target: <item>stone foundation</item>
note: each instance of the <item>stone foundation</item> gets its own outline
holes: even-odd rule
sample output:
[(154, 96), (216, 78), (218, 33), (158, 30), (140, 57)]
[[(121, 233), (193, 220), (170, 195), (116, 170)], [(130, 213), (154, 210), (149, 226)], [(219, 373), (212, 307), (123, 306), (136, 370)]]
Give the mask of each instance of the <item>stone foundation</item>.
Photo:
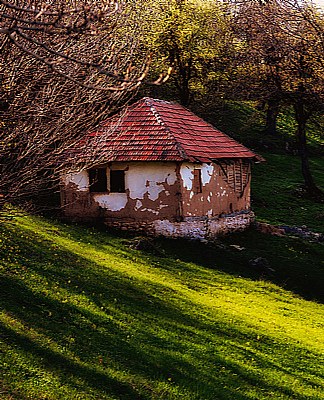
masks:
[(166, 219), (162, 220), (156, 220), (152, 222), (106, 219), (105, 224), (110, 227), (124, 230), (137, 231), (156, 236), (162, 236), (174, 238), (184, 238), (202, 240), (211, 240), (220, 235), (235, 231), (243, 230), (249, 227), (254, 220), (254, 213), (251, 211), (241, 211), (243, 212), (234, 213), (212, 218), (204, 217), (186, 217), (183, 221), (179, 222), (170, 221)]

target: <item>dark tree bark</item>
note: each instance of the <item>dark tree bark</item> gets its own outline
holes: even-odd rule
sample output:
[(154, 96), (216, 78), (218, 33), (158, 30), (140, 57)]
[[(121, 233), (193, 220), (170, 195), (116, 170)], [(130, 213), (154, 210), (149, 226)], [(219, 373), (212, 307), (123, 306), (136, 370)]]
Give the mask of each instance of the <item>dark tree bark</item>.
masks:
[(189, 85), (190, 81), (192, 77), (191, 68), (191, 60), (190, 60), (184, 65), (180, 59), (180, 54), (178, 58), (177, 56), (178, 72), (178, 76), (175, 77), (175, 81), (179, 96), (180, 104), (186, 107), (189, 106), (191, 99), (191, 93)]
[(303, 100), (299, 100), (294, 104), (294, 108), (297, 125), (297, 130), (296, 132), (298, 148), (299, 155), (301, 159), (301, 169), (304, 180), (305, 188), (309, 194), (318, 198), (323, 198), (323, 192), (319, 189), (315, 183), (310, 169), (308, 152), (307, 148), (306, 125), (309, 118), (311, 114), (305, 110), (305, 105)]
[(277, 119), (279, 112), (280, 108), (280, 104), (279, 100), (275, 99), (269, 99), (267, 103), (266, 118), (266, 122), (265, 131), (267, 135), (271, 135), (273, 136), (277, 135)]
[(240, 39), (247, 44), (237, 59), (241, 63), (240, 76), (244, 90), (252, 99), (257, 97), (268, 100), (266, 130), (269, 134), (275, 134), (278, 111), (278, 99), (286, 104), (293, 105), (297, 124), (296, 140), (300, 156), (305, 189), (313, 197), (323, 197), (322, 191), (316, 186), (310, 170), (308, 154), (306, 143), (306, 125), (312, 113), (323, 108), (324, 102), (323, 45), (324, 23), (323, 17), (309, 2), (292, 2), (283, 0), (278, 2), (268, 2), (261, 7), (255, 2), (243, 1), (234, 20), (234, 28)]

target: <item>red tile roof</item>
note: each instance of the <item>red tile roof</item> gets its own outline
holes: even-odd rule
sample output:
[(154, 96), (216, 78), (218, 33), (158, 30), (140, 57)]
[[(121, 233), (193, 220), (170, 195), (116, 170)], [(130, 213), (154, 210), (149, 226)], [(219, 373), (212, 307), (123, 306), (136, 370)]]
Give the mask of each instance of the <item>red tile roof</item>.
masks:
[(242, 158), (259, 159), (259, 156), (209, 124), (179, 104), (171, 102), (149, 98), (143, 98), (120, 113), (102, 122), (97, 131), (87, 136), (87, 147), (90, 152), (89, 145), (100, 147), (100, 158), (106, 162), (113, 161), (175, 161), (208, 162), (219, 159)]

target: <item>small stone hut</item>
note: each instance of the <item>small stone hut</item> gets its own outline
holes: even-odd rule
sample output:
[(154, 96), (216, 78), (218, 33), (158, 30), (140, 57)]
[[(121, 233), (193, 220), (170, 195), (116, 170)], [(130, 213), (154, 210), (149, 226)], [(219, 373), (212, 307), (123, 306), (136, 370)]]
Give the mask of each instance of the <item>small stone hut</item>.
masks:
[(259, 156), (209, 124), (188, 110), (176, 103), (149, 98), (144, 98), (103, 122), (96, 131), (86, 135), (83, 145), (73, 156), (88, 161), (83, 165), (93, 164), (92, 168), (67, 171), (62, 177), (61, 199), (64, 216), (70, 219), (82, 221), (103, 221), (107, 226), (145, 232), (149, 234), (173, 237), (185, 237), (201, 239), (211, 239), (222, 233), (243, 229), (249, 226), (254, 216), (250, 208), (251, 163), (260, 160)]

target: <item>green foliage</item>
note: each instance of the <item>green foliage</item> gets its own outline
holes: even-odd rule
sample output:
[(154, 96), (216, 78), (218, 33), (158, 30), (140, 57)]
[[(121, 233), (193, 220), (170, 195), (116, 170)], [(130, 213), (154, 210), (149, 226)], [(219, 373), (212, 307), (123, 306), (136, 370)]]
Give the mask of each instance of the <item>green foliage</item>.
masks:
[[(1, 399), (222, 399), (320, 399), (324, 390), (323, 371), (323, 305), (303, 299), (261, 277), (259, 272), (248, 267), (249, 256), (267, 256), (276, 271), (274, 281), (283, 282), (297, 293), (320, 299), (319, 287), (314, 286), (312, 294), (304, 292), (313, 286), (312, 272), (320, 283), (323, 278), (323, 268), (317, 268), (309, 261), (316, 256), (323, 260), (323, 246), (292, 239), (269, 237), (253, 232), (230, 236), (210, 246), (192, 242), (163, 240), (155, 242), (165, 257), (161, 257), (131, 249), (132, 239), (119, 237), (94, 229), (69, 226), (26, 215), (20, 215), (1, 223), (0, 273), (1, 277), (1, 340), (0, 345)], [(246, 247), (241, 252), (231, 245)]]
[[(166, 3), (161, 2), (160, 7), (150, 7), (151, 15), (147, 17), (152, 23), (146, 29), (146, 33), (143, 39), (145, 46), (153, 52), (153, 63), (152, 67), (154, 72), (163, 70), (171, 66), (173, 67), (173, 73), (170, 81), (167, 85), (168, 89), (172, 91), (182, 104), (188, 105), (194, 95), (203, 96), (207, 91), (207, 82), (218, 80), (221, 68), (222, 76), (225, 75), (226, 55), (229, 43), (228, 38), (230, 34), (228, 17), (223, 11), (224, 7), (220, 3), (208, 0), (194, 0), (178, 1), (174, 0)], [(166, 89), (162, 86), (161, 91)], [(153, 91), (158, 91), (156, 87)]]
[[(264, 112), (257, 110), (254, 102), (232, 101), (222, 101), (224, 102), (211, 104), (207, 106), (197, 103), (193, 105), (197, 114), (217, 128), (234, 138), (245, 145), (258, 150), (262, 149), (265, 150), (264, 144), (268, 139), (266, 135), (264, 135)], [(270, 138), (272, 145), (275, 145), (276, 138)], [(284, 145), (280, 139), (280, 149)]]
[(153, 45), (160, 50), (162, 56), (168, 57), (172, 56), (176, 57), (176, 52), (181, 50), (181, 57), (184, 63), (192, 61), (198, 69), (200, 66), (198, 60), (192, 60), (194, 53), (201, 59), (214, 57), (217, 53), (218, 43), (214, 43), (211, 28), (221, 23), (220, 8), (210, 1), (188, 1), (182, 2), (172, 1), (164, 16), (163, 24), (160, 29), (153, 38)]

